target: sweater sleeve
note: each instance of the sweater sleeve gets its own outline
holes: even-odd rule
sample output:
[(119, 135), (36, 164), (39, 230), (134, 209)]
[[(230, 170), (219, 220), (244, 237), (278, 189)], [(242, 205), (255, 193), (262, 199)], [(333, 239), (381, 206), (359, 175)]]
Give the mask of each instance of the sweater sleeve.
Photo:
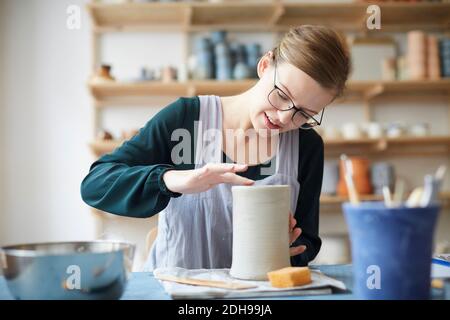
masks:
[(169, 202), (170, 198), (182, 195), (170, 192), (165, 186), (162, 176), (167, 170), (176, 168), (171, 159), (172, 144), (171, 135), (174, 129), (183, 127), (186, 109), (183, 97), (164, 108), (148, 121), (133, 138), (125, 142), (118, 148), (111, 153), (103, 156), (92, 164), (89, 172), (81, 184), (81, 197), (89, 205), (100, 210), (119, 215), (132, 217), (145, 218), (156, 214), (165, 208)]
[(299, 199), (297, 203), (296, 211), (294, 215), (297, 221), (297, 226), (302, 229), (302, 233), (298, 239), (294, 242), (293, 246), (306, 245), (307, 249), (304, 253), (290, 258), (293, 266), (305, 266), (316, 257), (321, 247), (321, 240), (318, 234), (319, 224), (320, 194), (321, 194), (324, 160), (324, 145), (321, 136), (313, 130), (308, 130), (300, 133), (299, 181), (300, 185)]

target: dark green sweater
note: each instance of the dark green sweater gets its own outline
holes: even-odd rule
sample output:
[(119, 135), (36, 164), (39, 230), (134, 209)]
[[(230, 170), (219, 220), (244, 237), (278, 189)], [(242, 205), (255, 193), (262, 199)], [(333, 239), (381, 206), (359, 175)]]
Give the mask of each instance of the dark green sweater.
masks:
[[(109, 154), (103, 156), (93, 163), (88, 174), (81, 184), (81, 194), (83, 199), (88, 205), (103, 211), (128, 217), (145, 218), (153, 216), (163, 210), (172, 198), (181, 195), (168, 191), (162, 179), (163, 173), (170, 169), (194, 169), (194, 152), (192, 152), (190, 164), (173, 164), (171, 157), (172, 148), (180, 141), (171, 141), (172, 132), (176, 129), (181, 128), (187, 129), (191, 134), (191, 150), (194, 150), (194, 124), (199, 118), (200, 105), (198, 97), (179, 99), (164, 108), (147, 122), (137, 135)], [(296, 266), (305, 265), (315, 257), (320, 249), (321, 241), (318, 235), (319, 213), (319, 200), (322, 182), (324, 155), (323, 140), (314, 130), (299, 130), (299, 159), (298, 178), (300, 185), (300, 191), (295, 214), (297, 225), (302, 229), (302, 233), (293, 246), (303, 244), (307, 246), (306, 252), (292, 258), (292, 264)], [(247, 171), (239, 174), (254, 180), (259, 180), (265, 177), (260, 175), (262, 165), (248, 167)]]

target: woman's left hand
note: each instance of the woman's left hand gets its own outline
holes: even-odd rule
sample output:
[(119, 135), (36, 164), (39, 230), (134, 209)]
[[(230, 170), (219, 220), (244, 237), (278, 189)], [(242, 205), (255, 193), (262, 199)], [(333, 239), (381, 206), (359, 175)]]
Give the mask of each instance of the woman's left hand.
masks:
[[(300, 227), (295, 227), (297, 222), (295, 218), (293, 216), (291, 212), (289, 212), (289, 243), (292, 244), (300, 236), (302, 231)], [(305, 245), (301, 245), (294, 247), (290, 247), (290, 256), (295, 256), (304, 252), (307, 248)]]

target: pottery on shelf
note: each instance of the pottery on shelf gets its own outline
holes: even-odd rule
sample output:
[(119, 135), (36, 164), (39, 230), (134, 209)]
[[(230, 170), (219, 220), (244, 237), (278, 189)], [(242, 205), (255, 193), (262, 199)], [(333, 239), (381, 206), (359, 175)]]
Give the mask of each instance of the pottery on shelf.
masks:
[(262, 55), (261, 49), (261, 45), (257, 43), (251, 43), (253, 44), (249, 44), (246, 46), (247, 58), (247, 65), (250, 69), (251, 77), (256, 78), (257, 78), (257, 64)]
[(396, 138), (401, 137), (405, 135), (406, 128), (406, 124), (402, 122), (394, 122), (389, 124), (388, 125), (386, 131), (386, 136), (390, 138)]
[(232, 263), (230, 275), (238, 279), (255, 280), (267, 280), (267, 272), (290, 266), (289, 241), (288, 229), (289, 223), (290, 199), (290, 185), (266, 185), (262, 186), (232, 186), (233, 206), (233, 242)]
[(166, 83), (173, 82), (177, 80), (177, 69), (171, 66), (166, 66), (161, 69), (161, 78), (162, 82)]
[(110, 82), (115, 81), (115, 79), (111, 74), (111, 66), (106, 64), (104, 64), (100, 66), (100, 67), (96, 72), (91, 78), (91, 82), (95, 83), (99, 83)]
[(430, 132), (430, 128), (428, 123), (419, 123), (412, 125), (409, 129), (409, 133), (411, 136), (422, 137), (429, 136)]
[(106, 130), (102, 130), (98, 132), (97, 137), (98, 140), (112, 140), (114, 139), (113, 135), (108, 131)]
[(370, 122), (369, 124), (368, 122), (366, 129), (367, 135), (369, 138), (376, 139), (382, 138), (384, 135), (384, 131), (383, 127), (380, 123), (374, 122)]
[(425, 32), (421, 31), (410, 31), (407, 35), (407, 46), (408, 50), (407, 54), (407, 58), (409, 77), (413, 79), (419, 80), (427, 78), (427, 36)]
[(371, 177), (372, 185), (374, 190), (374, 194), (381, 195), (383, 194), (382, 191), (383, 186), (389, 186), (390, 190), (394, 190), (395, 182), (395, 170), (393, 165), (387, 162), (376, 162), (371, 167)]
[(226, 38), (227, 33), (224, 31), (217, 31), (212, 33), (211, 34), (212, 42), (214, 46), (214, 70), (215, 78), (222, 81), (231, 80), (232, 78), (233, 67), (232, 54), (230, 46)]
[(150, 69), (146, 67), (142, 67), (140, 71), (140, 74), (139, 81), (150, 81), (155, 80), (155, 74), (154, 70)]
[(226, 41), (227, 33), (225, 30), (219, 30), (217, 31), (211, 32), (210, 37), (211, 35), (211, 40), (214, 46), (219, 43), (222, 43)]
[(245, 46), (238, 44), (235, 50), (234, 64), (233, 71), (233, 78), (237, 80), (241, 80), (249, 78), (251, 77), (250, 70), (246, 63), (246, 53)]
[[(191, 59), (190, 65), (193, 70), (192, 74), (194, 79), (200, 80), (213, 79), (214, 77), (214, 56), (213, 47), (210, 38), (200, 38), (196, 43), (195, 54), (195, 58), (192, 58)], [(195, 59), (195, 63), (193, 67), (192, 62)]]
[(363, 137), (363, 133), (360, 127), (357, 123), (345, 123), (342, 127), (341, 129), (343, 138), (345, 139), (352, 140), (359, 139)]
[(232, 80), (232, 65), (231, 54), (230, 49), (228, 43), (224, 42), (220, 42), (215, 45), (215, 74), (217, 80)]
[(438, 79), (441, 77), (440, 68), (439, 50), (438, 39), (437, 37), (432, 35), (428, 35), (427, 48), (428, 55), (427, 58), (427, 72), (430, 79)]
[[(370, 172), (369, 163), (368, 159), (360, 157), (349, 157), (353, 168), (353, 178), (354, 184), (356, 189), (359, 194), (372, 194), (372, 186), (370, 178)], [(347, 186), (344, 179), (345, 175), (345, 171), (344, 162), (340, 160), (340, 179), (338, 185), (338, 196), (348, 196), (348, 191)]]
[(247, 65), (243, 62), (238, 62), (235, 66), (233, 72), (233, 78), (236, 80), (242, 80), (250, 78), (251, 74), (250, 70)]

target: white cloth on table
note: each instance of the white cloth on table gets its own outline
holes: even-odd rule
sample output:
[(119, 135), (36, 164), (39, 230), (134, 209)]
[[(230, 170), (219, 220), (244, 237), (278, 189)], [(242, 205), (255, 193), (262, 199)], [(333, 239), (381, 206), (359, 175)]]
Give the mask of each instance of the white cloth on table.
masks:
[(329, 277), (317, 270), (311, 270), (312, 283), (305, 285), (292, 288), (278, 288), (272, 287), (269, 281), (249, 281), (236, 279), (230, 276), (229, 269), (187, 269), (176, 267), (170, 267), (168, 268), (158, 268), (153, 271), (156, 278), (159, 275), (167, 275), (187, 278), (231, 282), (231, 281), (246, 284), (256, 285), (256, 288), (236, 290), (183, 284), (169, 281), (165, 281), (159, 280), (162, 284), (166, 292), (174, 299), (195, 299), (228, 298), (250, 298), (263, 297), (286, 296), (319, 295), (317, 294), (332, 294), (332, 288), (342, 290), (346, 290), (345, 283)]

